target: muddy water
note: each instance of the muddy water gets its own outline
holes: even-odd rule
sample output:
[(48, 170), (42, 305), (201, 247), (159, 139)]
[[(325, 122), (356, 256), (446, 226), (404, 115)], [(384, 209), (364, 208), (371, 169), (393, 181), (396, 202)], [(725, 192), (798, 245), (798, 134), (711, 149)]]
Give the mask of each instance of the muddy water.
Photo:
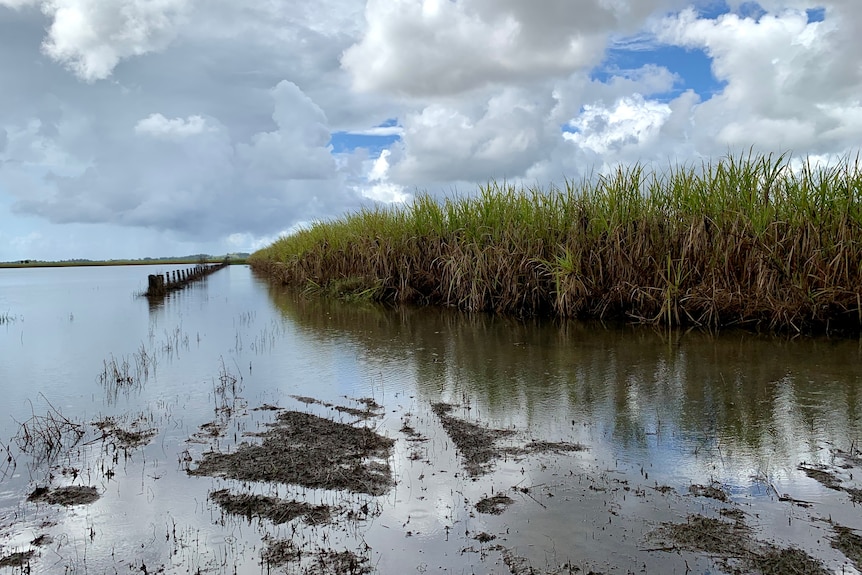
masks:
[[(800, 549), (830, 573), (857, 573), (853, 548), (834, 548), (840, 526), (862, 530), (862, 516), (854, 503), (860, 483), (862, 351), (859, 340), (787, 339), (739, 333), (712, 335), (582, 323), (528, 322), (431, 310), (392, 310), (306, 299), (254, 277), (247, 268), (234, 266), (158, 303), (136, 298), (152, 268), (77, 268), (0, 271), (0, 352), (0, 456), (0, 558), (12, 558), (0, 571), (44, 573), (432, 573), (717, 572), (767, 569), (751, 560), (773, 550)], [(259, 444), (269, 424), (293, 410), (372, 430), (395, 441), (387, 461), (394, 484), (380, 496), (353, 490), (190, 474), (209, 453), (238, 453), (238, 443)], [(231, 492), (328, 507), (327, 521), (233, 515), (209, 496)], [(702, 517), (730, 522), (745, 530), (734, 554), (669, 535), (672, 524), (700, 525)], [(495, 431), (482, 465), (470, 467), (460, 430)], [(49, 495), (67, 487), (95, 487), (98, 500), (68, 505)], [(277, 561), (272, 550), (287, 548), (290, 560)], [(381, 408), (361, 416), (370, 399)]]

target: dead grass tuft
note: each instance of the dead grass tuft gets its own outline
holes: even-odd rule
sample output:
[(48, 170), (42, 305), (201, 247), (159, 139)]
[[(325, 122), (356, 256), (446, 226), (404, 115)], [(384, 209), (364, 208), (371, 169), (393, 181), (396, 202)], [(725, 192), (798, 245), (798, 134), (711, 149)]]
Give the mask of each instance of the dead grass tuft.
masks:
[(299, 485), (312, 488), (339, 489), (379, 496), (386, 492), (392, 484), (392, 475), (388, 460), (394, 441), (378, 434), (366, 427), (358, 427), (336, 422), (307, 413), (292, 411), (278, 413), (276, 421), (261, 435), (262, 444), (243, 443), (232, 453), (206, 452), (197, 467), (188, 471), (192, 475), (224, 476), (243, 481), (265, 481)]
[(329, 522), (332, 507), (325, 505), (314, 506), (304, 502), (290, 501), (268, 496), (245, 494), (233, 494), (227, 489), (210, 492), (209, 499), (216, 503), (226, 512), (231, 514), (246, 517), (249, 521), (253, 518), (264, 518), (275, 524), (283, 524), (301, 516), (307, 524), (317, 525)]

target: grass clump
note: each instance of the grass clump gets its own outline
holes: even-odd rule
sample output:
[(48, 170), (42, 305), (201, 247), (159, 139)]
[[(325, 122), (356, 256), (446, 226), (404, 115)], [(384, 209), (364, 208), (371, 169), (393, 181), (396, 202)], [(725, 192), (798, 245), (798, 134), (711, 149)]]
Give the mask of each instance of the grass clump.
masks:
[(468, 310), (514, 314), (632, 320), (670, 325), (743, 326), (773, 330), (858, 332), (862, 326), (862, 176), (858, 156), (827, 167), (779, 156), (750, 154), (695, 166), (678, 166), (654, 172), (637, 163), (594, 179), (545, 190), (494, 183), (481, 187), (477, 195), (437, 200), (423, 193), (407, 206), (366, 208), (330, 222), (319, 222), (251, 255), (249, 264), (288, 284), (381, 301), (446, 305)]
[(12, 315), (8, 312), (2, 312), (0, 315), (0, 325), (7, 325), (12, 323), (17, 320), (17, 316)]

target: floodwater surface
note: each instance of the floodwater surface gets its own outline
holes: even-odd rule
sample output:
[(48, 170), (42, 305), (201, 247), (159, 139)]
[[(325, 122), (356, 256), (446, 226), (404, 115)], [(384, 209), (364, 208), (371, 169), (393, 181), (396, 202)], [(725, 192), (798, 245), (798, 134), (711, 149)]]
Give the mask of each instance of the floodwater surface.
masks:
[(528, 573), (858, 573), (862, 568), (862, 480), (862, 399), (862, 345), (859, 340), (772, 337), (738, 332), (711, 334), (573, 322), (527, 321), (430, 309), (391, 309), (310, 298), (267, 282), (243, 266), (232, 266), (158, 302), (139, 297), (148, 274), (174, 269), (162, 266), (0, 270), (0, 573), (381, 573), (523, 574)]

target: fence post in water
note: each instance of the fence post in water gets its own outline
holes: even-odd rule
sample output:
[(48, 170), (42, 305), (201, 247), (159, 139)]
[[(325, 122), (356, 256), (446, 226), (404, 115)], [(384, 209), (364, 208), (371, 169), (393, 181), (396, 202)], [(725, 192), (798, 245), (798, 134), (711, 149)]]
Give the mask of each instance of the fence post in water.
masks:
[(154, 275), (152, 274), (148, 276), (148, 287), (147, 294), (154, 295), (164, 293), (164, 284), (163, 279), (161, 275)]
[(168, 292), (182, 288), (194, 281), (204, 278), (210, 274), (215, 272), (228, 266), (228, 261), (217, 264), (197, 264), (191, 268), (169, 271), (164, 274), (152, 274), (148, 276), (148, 288), (144, 295), (151, 296), (165, 296)]

